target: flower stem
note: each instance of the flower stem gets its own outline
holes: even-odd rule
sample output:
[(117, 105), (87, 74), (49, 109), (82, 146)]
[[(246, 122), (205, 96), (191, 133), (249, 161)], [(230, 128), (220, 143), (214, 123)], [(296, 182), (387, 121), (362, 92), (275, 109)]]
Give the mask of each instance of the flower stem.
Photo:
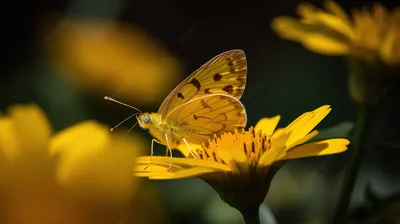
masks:
[(363, 105), (359, 105), (357, 119), (355, 126), (355, 133), (354, 138), (352, 144), (353, 145), (351, 158), (346, 171), (339, 198), (337, 205), (333, 223), (345, 223), (347, 213), (351, 200), (352, 193), (356, 182), (364, 151), (363, 148), (366, 138), (368, 131), (374, 120), (375, 114), (375, 108), (371, 106)]
[(253, 208), (249, 209), (250, 208), (244, 209), (239, 209), (239, 210), (244, 218), (245, 224), (260, 224), (259, 211), (259, 207), (255, 207), (257, 208)]

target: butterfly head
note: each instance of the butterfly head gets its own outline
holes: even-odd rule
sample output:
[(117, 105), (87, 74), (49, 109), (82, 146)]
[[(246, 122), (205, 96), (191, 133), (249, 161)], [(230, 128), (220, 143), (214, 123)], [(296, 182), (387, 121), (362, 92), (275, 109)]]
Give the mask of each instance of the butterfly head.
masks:
[(142, 113), (136, 116), (136, 117), (138, 121), (139, 126), (144, 129), (146, 130), (150, 128), (150, 127), (153, 123), (153, 119), (154, 120), (151, 115), (152, 114), (146, 113)]

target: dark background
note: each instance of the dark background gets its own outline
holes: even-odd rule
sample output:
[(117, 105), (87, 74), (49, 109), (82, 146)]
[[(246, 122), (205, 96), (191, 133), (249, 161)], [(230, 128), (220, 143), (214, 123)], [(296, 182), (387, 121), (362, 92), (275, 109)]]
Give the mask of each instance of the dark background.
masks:
[[(65, 1), (5, 1), (2, 5), (1, 33), (2, 39), (0, 48), (3, 55), (0, 86), (1, 91), (0, 108), (2, 110), (15, 103), (36, 102), (47, 111), (56, 129), (64, 128), (81, 120), (95, 118), (110, 125), (115, 123), (115, 113), (104, 107), (104, 101), (82, 94), (79, 99), (84, 108), (77, 109), (73, 116), (68, 106), (54, 108), (46, 98), (46, 92), (56, 88), (57, 83), (51, 82), (40, 87), (35, 81), (38, 76), (54, 72), (42, 62), (47, 53), (43, 48), (44, 37), (37, 35), (37, 23), (48, 13), (67, 13), (76, 17), (109, 19), (128, 22), (143, 29), (159, 41), (182, 61), (187, 75), (216, 55), (230, 49), (244, 49), (248, 62), (248, 82), (242, 101), (246, 107), (249, 119), (248, 124), (253, 126), (260, 118), (279, 114), (283, 115), (280, 125), (285, 125), (301, 114), (325, 104), (331, 105), (333, 109), (327, 118), (318, 126), (323, 129), (344, 121), (354, 121), (356, 114), (356, 106), (351, 100), (347, 91), (347, 75), (346, 64), (343, 57), (332, 57), (322, 56), (308, 51), (299, 44), (280, 39), (270, 28), (270, 22), (274, 17), (282, 15), (294, 15), (295, 8), (299, 1), (295, 0), (269, 1), (180, 1), (176, 0), (164, 1), (159, 0), (145, 1), (109, 1), (105, 0)], [(311, 223), (309, 216), (321, 216), (332, 212), (339, 189), (344, 165), (348, 157), (347, 152), (327, 158), (311, 158), (292, 162), (281, 174), (277, 174), (278, 181), (272, 184), (282, 184), (283, 186), (272, 187), (269, 197), (273, 198), (269, 204), (279, 223)], [(380, 150), (368, 150), (354, 198), (357, 206), (363, 201), (364, 187), (367, 183), (371, 183), (380, 195), (388, 195), (400, 189), (398, 159), (399, 153)], [(177, 204), (174, 192), (187, 186), (192, 186), (186, 197), (200, 198), (197, 194), (215, 194), (207, 185), (198, 180), (182, 180), (176, 181), (155, 183), (160, 189), (160, 196), (169, 215), (170, 222), (212, 223), (200, 213), (210, 205), (203, 201), (196, 203), (191, 200), (194, 206), (187, 206), (186, 210)], [(400, 111), (398, 105), (386, 105), (381, 112), (373, 129), (370, 139), (395, 142), (399, 141)], [(339, 1), (345, 9), (371, 5), (371, 1)], [(295, 198), (284, 198), (289, 202), (283, 203), (281, 198), (271, 194), (284, 194), (294, 191)], [(301, 208), (302, 203), (314, 204), (307, 213)], [(390, 8), (396, 5), (396, 1), (382, 1)], [(318, 172), (318, 178), (310, 180), (310, 172)], [(309, 174), (297, 174), (298, 167), (303, 167), (303, 171)], [(159, 105), (145, 109), (156, 111)], [(323, 212), (317, 209), (324, 206)]]

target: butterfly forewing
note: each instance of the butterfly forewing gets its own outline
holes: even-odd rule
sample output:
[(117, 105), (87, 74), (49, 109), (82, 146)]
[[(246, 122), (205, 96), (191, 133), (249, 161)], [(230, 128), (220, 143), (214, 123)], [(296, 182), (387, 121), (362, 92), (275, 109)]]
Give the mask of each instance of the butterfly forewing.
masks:
[(162, 120), (166, 118), (167, 114), (180, 105), (184, 104), (196, 98), (214, 94), (223, 94), (231, 96), (239, 100), (242, 95), (246, 84), (247, 63), (245, 53), (241, 50), (232, 50), (223, 53), (213, 58), (198, 69), (176, 87), (164, 101), (161, 105), (158, 112), (162, 116)]
[(226, 95), (215, 94), (199, 97), (194, 99), (173, 109), (167, 116), (165, 122), (175, 127), (177, 132), (181, 133), (189, 142), (199, 144), (207, 142), (208, 139), (216, 134), (218, 135), (225, 132), (231, 132), (237, 129), (241, 130), (245, 127), (247, 120), (245, 109), (243, 105), (236, 98)]

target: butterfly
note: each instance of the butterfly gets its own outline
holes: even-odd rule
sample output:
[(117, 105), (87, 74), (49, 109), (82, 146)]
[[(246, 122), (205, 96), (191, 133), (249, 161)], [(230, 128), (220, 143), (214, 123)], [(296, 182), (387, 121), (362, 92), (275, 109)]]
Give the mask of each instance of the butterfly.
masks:
[[(247, 63), (244, 51), (240, 50), (230, 50), (216, 56), (203, 65), (184, 80), (168, 95), (161, 105), (157, 113), (144, 113), (136, 108), (139, 112), (129, 117), (136, 116), (137, 122), (142, 129), (148, 130), (150, 134), (154, 137), (151, 142), (151, 156), (153, 156), (153, 150), (154, 142), (165, 145), (172, 159), (172, 149), (178, 149), (180, 144), (185, 144), (190, 154), (195, 157), (190, 148), (190, 144), (207, 144), (209, 138), (227, 132), (231, 132), (236, 129), (241, 130), (244, 128), (247, 122), (247, 116), (243, 104), (239, 101), (245, 89), (247, 74)], [(104, 99), (123, 104), (109, 97)], [(124, 105), (134, 108), (132, 106), (124, 104)]]

